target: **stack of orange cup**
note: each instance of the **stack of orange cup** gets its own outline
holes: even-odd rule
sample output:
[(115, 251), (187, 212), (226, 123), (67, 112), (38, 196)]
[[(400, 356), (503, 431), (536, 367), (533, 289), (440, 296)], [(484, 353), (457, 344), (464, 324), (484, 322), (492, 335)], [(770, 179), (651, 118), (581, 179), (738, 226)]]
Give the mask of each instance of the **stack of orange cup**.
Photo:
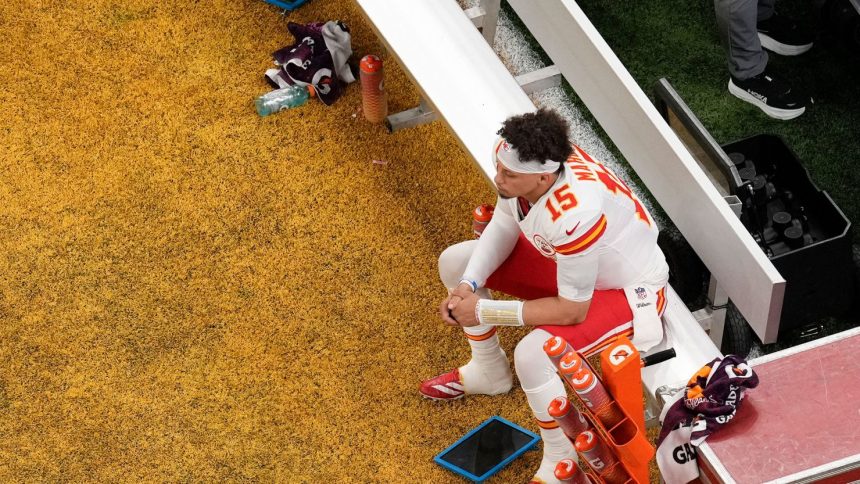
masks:
[(360, 62), (360, 78), (362, 93), (362, 105), (365, 118), (369, 121), (375, 123), (380, 123), (384, 121), (388, 113), (387, 94), (384, 89), (383, 70), (383, 62), (378, 56), (372, 55), (365, 55)]

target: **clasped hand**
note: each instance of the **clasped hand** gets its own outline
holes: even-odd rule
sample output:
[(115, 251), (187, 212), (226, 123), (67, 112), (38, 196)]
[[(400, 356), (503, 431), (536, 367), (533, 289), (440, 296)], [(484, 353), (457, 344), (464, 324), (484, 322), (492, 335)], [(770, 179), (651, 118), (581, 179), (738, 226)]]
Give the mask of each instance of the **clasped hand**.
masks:
[(476, 318), (475, 311), (475, 307), (479, 299), (471, 290), (471, 287), (467, 284), (460, 284), (448, 297), (443, 300), (439, 307), (439, 313), (441, 318), (447, 325), (454, 326), (470, 327), (479, 324)]

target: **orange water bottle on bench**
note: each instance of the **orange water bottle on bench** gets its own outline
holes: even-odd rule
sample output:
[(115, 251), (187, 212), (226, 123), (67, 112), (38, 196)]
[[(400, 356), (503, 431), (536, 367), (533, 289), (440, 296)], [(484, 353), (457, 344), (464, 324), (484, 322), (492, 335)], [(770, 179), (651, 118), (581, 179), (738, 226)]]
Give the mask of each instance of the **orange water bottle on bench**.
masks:
[(473, 218), (472, 227), (475, 238), (480, 238), (483, 231), (492, 218), (494, 211), (494, 206), (490, 204), (482, 204), (475, 208), (473, 212)]

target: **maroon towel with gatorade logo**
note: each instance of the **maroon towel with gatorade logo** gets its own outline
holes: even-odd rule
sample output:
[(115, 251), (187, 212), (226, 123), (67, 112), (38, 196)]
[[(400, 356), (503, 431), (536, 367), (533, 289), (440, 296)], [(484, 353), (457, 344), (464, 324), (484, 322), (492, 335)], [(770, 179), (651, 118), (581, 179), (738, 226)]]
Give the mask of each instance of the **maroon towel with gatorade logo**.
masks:
[(329, 105), (339, 98), (347, 84), (353, 82), (355, 78), (347, 62), (351, 52), (351, 35), (348, 27), (340, 21), (330, 21), (325, 23), (317, 22), (303, 25), (291, 22), (286, 26), (297, 42), (273, 53), (273, 58), (280, 68), (267, 71), (266, 78), (274, 87), (280, 88), (292, 85), (313, 86), (321, 101)]
[(700, 369), (688, 382), (683, 396), (673, 403), (665, 413), (662, 429), (658, 440), (657, 461), (664, 478), (669, 484), (688, 482), (698, 477), (697, 456), (695, 448), (703, 442), (709, 435), (730, 422), (735, 415), (747, 389), (756, 387), (759, 382), (758, 377), (752, 369), (743, 359), (733, 355), (728, 355), (721, 359), (717, 358)]

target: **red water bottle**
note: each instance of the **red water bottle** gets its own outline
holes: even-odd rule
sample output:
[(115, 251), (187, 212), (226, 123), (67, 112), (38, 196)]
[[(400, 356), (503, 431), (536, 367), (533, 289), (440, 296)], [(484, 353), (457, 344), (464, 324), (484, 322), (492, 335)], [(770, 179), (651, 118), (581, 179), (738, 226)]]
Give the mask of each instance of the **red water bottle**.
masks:
[(553, 336), (544, 343), (543, 348), (544, 351), (553, 363), (556, 368), (558, 368), (561, 358), (569, 352), (575, 352), (572, 346), (564, 339), (558, 336)]
[(568, 399), (563, 395), (552, 400), (548, 407), (548, 413), (559, 425), (565, 435), (573, 441), (582, 432), (590, 428), (590, 424), (578, 409), (572, 405)]
[(475, 208), (473, 212), (473, 218), (472, 227), (475, 238), (480, 238), (483, 231), (492, 218), (494, 211), (494, 206), (490, 204), (482, 204)]
[(582, 402), (594, 413), (604, 426), (608, 429), (612, 428), (624, 419), (624, 416), (613, 403), (614, 401), (602, 384), (590, 369), (583, 367), (578, 370), (570, 379), (571, 385)]
[(626, 472), (620, 464), (618, 459), (610, 448), (600, 438), (598, 434), (593, 431), (587, 430), (579, 435), (575, 441), (575, 448), (585, 459), (596, 473), (608, 484), (618, 484), (626, 482), (628, 479)]
[(564, 483), (577, 484), (591, 484), (591, 480), (579, 466), (575, 460), (571, 459), (563, 459), (557, 463), (554, 473), (556, 479)]
[(362, 102), (364, 117), (369, 121), (375, 123), (380, 123), (384, 121), (387, 115), (388, 110), (387, 99), (387, 94), (384, 89), (383, 70), (383, 62), (378, 56), (372, 55), (365, 55), (360, 62), (360, 80), (362, 92)]
[(561, 357), (558, 363), (558, 369), (561, 377), (572, 385), (574, 376), (585, 366), (585, 362), (576, 351), (569, 351)]

